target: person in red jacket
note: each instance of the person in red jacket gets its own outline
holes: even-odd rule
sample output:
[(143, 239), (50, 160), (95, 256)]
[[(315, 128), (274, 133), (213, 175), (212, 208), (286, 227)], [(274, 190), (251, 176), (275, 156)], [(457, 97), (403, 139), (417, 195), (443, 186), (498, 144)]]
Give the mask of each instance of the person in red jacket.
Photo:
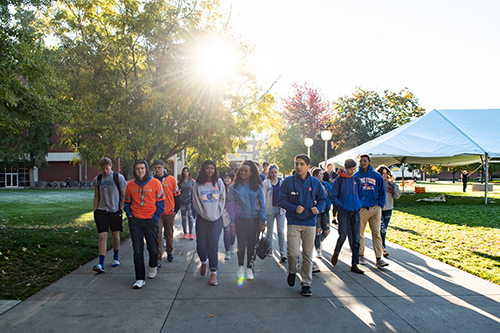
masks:
[(157, 273), (157, 263), (158, 249), (157, 245), (158, 233), (158, 221), (165, 208), (164, 205), (164, 197), (162, 185), (159, 181), (151, 176), (146, 161), (142, 160), (137, 160), (134, 164), (134, 179), (127, 184), (124, 207), (128, 219), (134, 255), (134, 264), (136, 280), (132, 288), (137, 289), (142, 288), (145, 284), (144, 243), (144, 238), (146, 239), (147, 247), (149, 254), (149, 278), (154, 278)]
[(167, 255), (167, 259), (169, 262), (173, 261), (173, 245), (174, 225), (174, 221), (176, 214), (180, 207), (179, 195), (180, 195), (176, 179), (173, 176), (169, 175), (162, 160), (158, 159), (153, 162), (154, 173), (154, 177), (160, 181), (163, 187), (165, 206), (165, 210), (161, 215), (159, 222), (158, 245), (158, 268), (161, 267), (163, 252), (162, 243), (163, 233), (165, 237), (165, 244)]

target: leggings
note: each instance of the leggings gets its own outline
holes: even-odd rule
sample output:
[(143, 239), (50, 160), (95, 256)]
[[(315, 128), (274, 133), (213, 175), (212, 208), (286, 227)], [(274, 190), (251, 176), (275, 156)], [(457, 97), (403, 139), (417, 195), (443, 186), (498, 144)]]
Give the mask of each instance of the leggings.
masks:
[(245, 249), (247, 256), (247, 268), (252, 268), (252, 258), (255, 252), (255, 243), (258, 229), (260, 225), (260, 218), (248, 218), (238, 217), (235, 219), (236, 233), (238, 240), (238, 249), (237, 253), (239, 266), (244, 266)]

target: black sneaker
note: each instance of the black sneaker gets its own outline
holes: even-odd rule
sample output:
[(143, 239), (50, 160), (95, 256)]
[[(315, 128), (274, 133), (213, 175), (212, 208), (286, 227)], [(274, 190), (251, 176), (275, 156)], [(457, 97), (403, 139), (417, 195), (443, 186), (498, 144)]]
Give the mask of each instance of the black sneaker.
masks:
[(302, 286), (302, 295), (305, 296), (312, 296), (312, 291), (310, 286)]
[(291, 288), (292, 287), (295, 285), (296, 274), (289, 273), (287, 279), (288, 284)]
[(167, 259), (170, 263), (171, 262), (174, 260), (173, 255), (172, 253), (167, 253)]
[(287, 262), (287, 258), (288, 257), (284, 256), (282, 258), (281, 256), (281, 261), (279, 262), (283, 263), (286, 263)]

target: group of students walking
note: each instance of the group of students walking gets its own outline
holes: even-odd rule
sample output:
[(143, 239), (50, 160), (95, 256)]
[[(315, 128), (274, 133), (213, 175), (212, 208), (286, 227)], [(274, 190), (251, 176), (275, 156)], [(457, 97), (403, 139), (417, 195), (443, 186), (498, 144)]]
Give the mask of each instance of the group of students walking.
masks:
[[(331, 204), (338, 211), (336, 220), (339, 236), (331, 261), (333, 266), (337, 265), (339, 254), (347, 237), (352, 251), (351, 272), (362, 274), (359, 264), (366, 264), (364, 253), (364, 230), (369, 222), (372, 235), (376, 267), (387, 267), (385, 244), (385, 235), (391, 215), (393, 200), (399, 197), (399, 189), (391, 177), (390, 170), (383, 166), (374, 171), (368, 155), (361, 155), (358, 173), (355, 160), (346, 160), (338, 178), (332, 177), (332, 172), (324, 172), (318, 168), (311, 169), (309, 156), (297, 155), (294, 160), (295, 166), (294, 174), (284, 179), (278, 178), (279, 168), (275, 165), (266, 165), (261, 175), (254, 161), (245, 160), (235, 173), (229, 173), (220, 178), (216, 164), (211, 160), (204, 161), (195, 182), (191, 177), (189, 168), (183, 167), (179, 183), (166, 172), (163, 161), (158, 160), (153, 163), (155, 174), (151, 175), (146, 161), (140, 159), (134, 163), (134, 179), (127, 184), (122, 176), (111, 171), (111, 161), (107, 158), (101, 159), (100, 166), (103, 173), (94, 179), (95, 189), (94, 214), (99, 233), (99, 264), (93, 267), (96, 272), (104, 272), (104, 259), (108, 229), (112, 231), (114, 254), (112, 266), (119, 266), (119, 231), (122, 231), (121, 212), (125, 211), (128, 218), (134, 254), (134, 264), (136, 280), (132, 288), (139, 289), (145, 285), (146, 273), (144, 258), (144, 238), (149, 254), (149, 278), (155, 278), (163, 256), (162, 244), (166, 249), (168, 262), (173, 260), (173, 220), (177, 211), (181, 210), (184, 239), (193, 239), (193, 223), (196, 218), (196, 248), (201, 264), (199, 273), (202, 277), (209, 273), (209, 285), (217, 285), (218, 249), (220, 235), (224, 229), (225, 260), (230, 258), (237, 237), (238, 279), (254, 280), (253, 263), (256, 242), (267, 226), (267, 237), (272, 240), (275, 223), (277, 228), (280, 263), (288, 265), (287, 284), (293, 288), (297, 279), (299, 255), (302, 251), (302, 263), (300, 267), (301, 287), (303, 296), (311, 296), (312, 274), (315, 270), (313, 258), (315, 248), (318, 257), (322, 256), (322, 242), (329, 234)], [(287, 223), (285, 232), (285, 215)]]

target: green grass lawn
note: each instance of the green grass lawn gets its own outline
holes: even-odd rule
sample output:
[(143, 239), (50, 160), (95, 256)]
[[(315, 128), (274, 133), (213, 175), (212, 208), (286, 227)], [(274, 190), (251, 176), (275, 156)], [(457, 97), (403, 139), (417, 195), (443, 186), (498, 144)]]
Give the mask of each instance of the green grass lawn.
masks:
[[(461, 183), (455, 184), (450, 183), (426, 184), (420, 185), (426, 187), (426, 194), (405, 194), (399, 200), (395, 201), (395, 207), (387, 235), (387, 239), (398, 244), (454, 266), (495, 283), (500, 284), (500, 192), (489, 193), (489, 205), (484, 205), (484, 192), (472, 192), (462, 193)], [(435, 197), (439, 193), (444, 193), (447, 197), (447, 202), (415, 202), (418, 198)]]
[[(0, 197), (0, 299), (18, 299), (23, 300), (92, 259), (98, 256), (98, 235), (93, 218), (93, 190), (66, 189), (57, 190), (0, 190)], [(128, 224), (124, 220), (124, 232), (120, 234), (123, 239), (129, 236)], [(111, 247), (111, 235), (108, 235), (108, 247)]]

